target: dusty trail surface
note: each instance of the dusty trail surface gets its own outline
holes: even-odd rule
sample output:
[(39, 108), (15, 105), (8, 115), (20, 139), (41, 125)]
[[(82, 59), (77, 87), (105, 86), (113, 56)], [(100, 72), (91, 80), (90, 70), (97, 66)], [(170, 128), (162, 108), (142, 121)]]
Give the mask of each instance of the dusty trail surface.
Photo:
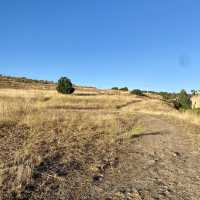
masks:
[(196, 200), (200, 199), (200, 195), (199, 191), (200, 187), (200, 150), (199, 145), (200, 139), (199, 135), (191, 134), (187, 134), (184, 125), (176, 123), (171, 120), (166, 119), (162, 117), (139, 114), (139, 119), (143, 124), (146, 130), (138, 135), (134, 136), (128, 141), (124, 141), (118, 145), (118, 154), (119, 160), (117, 168), (107, 170), (104, 181), (97, 186), (98, 190), (109, 191), (114, 194), (111, 199), (136, 199), (153, 200), (162, 199), (191, 200), (191, 199)]

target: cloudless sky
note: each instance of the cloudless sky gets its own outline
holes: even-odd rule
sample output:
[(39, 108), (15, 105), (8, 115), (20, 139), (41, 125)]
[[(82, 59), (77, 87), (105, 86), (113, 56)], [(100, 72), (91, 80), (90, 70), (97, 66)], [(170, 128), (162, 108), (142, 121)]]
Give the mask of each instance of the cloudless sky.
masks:
[(200, 88), (200, 0), (0, 0), (0, 74), (20, 76), (25, 76), (38, 79), (56, 80), (61, 76), (66, 76), (72, 79), (74, 83), (82, 85), (95, 86), (101, 88), (109, 88), (113, 86), (127, 86), (130, 88), (135, 88), (157, 90), (177, 91), (183, 88), (188, 90)]

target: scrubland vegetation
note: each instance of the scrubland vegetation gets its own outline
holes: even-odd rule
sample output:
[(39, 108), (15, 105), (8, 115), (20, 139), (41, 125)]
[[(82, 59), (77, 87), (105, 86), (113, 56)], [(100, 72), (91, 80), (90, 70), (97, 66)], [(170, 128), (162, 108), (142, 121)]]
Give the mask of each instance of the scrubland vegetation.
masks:
[[(158, 188), (163, 187), (163, 183), (157, 183), (152, 171), (143, 168), (152, 161), (154, 167), (164, 168), (154, 164), (164, 155), (163, 161), (176, 173), (177, 163), (171, 166), (170, 161), (173, 157), (173, 152), (177, 145), (174, 141), (180, 139), (173, 139), (175, 132), (185, 132), (198, 132), (200, 121), (199, 112), (195, 112), (190, 109), (182, 111), (177, 110), (171, 102), (165, 101), (159, 94), (145, 93), (137, 90), (130, 93), (122, 91), (108, 90), (98, 90), (94, 88), (76, 88), (75, 93), (70, 95), (59, 94), (56, 90), (24, 89), (0, 89), (0, 199), (4, 200), (47, 199), (67, 199), (71, 200), (88, 199), (148, 199), (145, 195), (147, 190), (154, 200), (153, 195), (159, 195), (148, 182), (148, 177), (152, 178)], [(173, 134), (166, 137), (173, 143), (165, 145), (169, 153), (162, 154), (160, 141), (166, 141), (165, 134), (169, 132)], [(169, 194), (173, 198), (180, 189), (174, 182), (173, 188), (174, 192)], [(192, 145), (196, 148), (197, 137)], [(166, 177), (175, 176), (180, 177), (176, 174), (169, 175)], [(143, 173), (148, 175), (140, 177)], [(179, 128), (173, 128), (178, 124)]]

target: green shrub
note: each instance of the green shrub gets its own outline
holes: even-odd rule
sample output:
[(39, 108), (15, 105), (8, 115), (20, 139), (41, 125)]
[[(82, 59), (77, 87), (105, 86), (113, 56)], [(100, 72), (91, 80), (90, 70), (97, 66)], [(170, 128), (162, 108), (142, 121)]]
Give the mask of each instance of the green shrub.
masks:
[(142, 91), (138, 89), (135, 89), (133, 90), (129, 93), (134, 94), (140, 96), (144, 96), (143, 92)]
[(57, 90), (59, 93), (66, 94), (72, 94), (75, 90), (73, 87), (71, 80), (66, 77), (61, 77), (58, 81)]
[(114, 87), (110, 89), (114, 90), (119, 90), (119, 88), (117, 87)]
[(181, 91), (178, 95), (177, 100), (176, 98), (176, 103), (174, 103), (175, 107), (178, 109), (190, 109), (192, 104), (190, 97), (185, 90), (181, 90)]
[(128, 87), (124, 87), (119, 89), (122, 91), (128, 91)]
[(158, 94), (162, 96), (164, 100), (172, 100), (176, 99), (178, 95), (176, 93), (164, 92), (159, 92)]

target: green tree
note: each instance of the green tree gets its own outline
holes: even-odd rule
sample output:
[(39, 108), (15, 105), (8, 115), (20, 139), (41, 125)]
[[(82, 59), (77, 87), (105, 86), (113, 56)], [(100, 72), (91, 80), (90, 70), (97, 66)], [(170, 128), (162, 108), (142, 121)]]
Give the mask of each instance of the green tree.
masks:
[(140, 96), (144, 96), (143, 92), (142, 91), (138, 89), (135, 89), (131, 91), (131, 94), (134, 94)]
[(119, 88), (117, 87), (114, 87), (110, 89), (114, 90), (119, 90)]
[(178, 104), (180, 108), (185, 109), (190, 109), (192, 104), (191, 102), (190, 95), (189, 96), (185, 90), (181, 90), (181, 91), (178, 96), (177, 101), (177, 106)]
[(128, 87), (123, 87), (119, 89), (122, 91), (128, 91)]
[(58, 81), (57, 90), (59, 93), (66, 94), (72, 94), (75, 90), (73, 87), (73, 85), (71, 81), (71, 80), (66, 77), (61, 77)]

